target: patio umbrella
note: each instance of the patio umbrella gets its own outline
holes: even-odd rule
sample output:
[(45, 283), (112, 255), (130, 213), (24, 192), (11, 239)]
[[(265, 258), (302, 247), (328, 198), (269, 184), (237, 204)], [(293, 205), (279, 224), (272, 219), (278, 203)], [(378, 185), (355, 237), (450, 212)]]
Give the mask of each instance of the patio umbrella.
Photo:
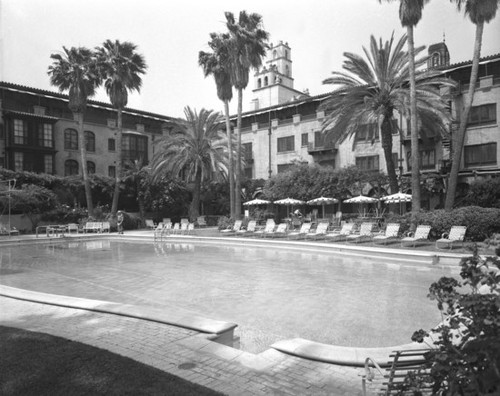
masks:
[(329, 197), (325, 197), (321, 196), (322, 197), (317, 198), (307, 201), (308, 206), (309, 205), (321, 205), (322, 207), (322, 216), (324, 219), (325, 215), (325, 205), (330, 204), (339, 203), (338, 199)]
[(299, 205), (303, 205), (304, 203), (304, 201), (292, 198), (286, 198), (280, 200), (274, 201), (275, 204), (282, 205), (286, 205), (287, 207), (287, 218), (289, 215), (289, 208), (290, 206)]
[(400, 203), (400, 214), (402, 214), (402, 203), (405, 202), (411, 202), (412, 200), (412, 195), (403, 193), (400, 191), (398, 193), (383, 197), (380, 200), (388, 204), (396, 203)]
[(379, 200), (376, 198), (361, 195), (342, 201), (345, 203), (349, 203), (360, 204), (361, 207), (365, 204), (378, 202)]
[(271, 201), (259, 199), (254, 199), (250, 201), (248, 201), (243, 203), (243, 205), (247, 206), (258, 205), (263, 205), (270, 204), (271, 202)]

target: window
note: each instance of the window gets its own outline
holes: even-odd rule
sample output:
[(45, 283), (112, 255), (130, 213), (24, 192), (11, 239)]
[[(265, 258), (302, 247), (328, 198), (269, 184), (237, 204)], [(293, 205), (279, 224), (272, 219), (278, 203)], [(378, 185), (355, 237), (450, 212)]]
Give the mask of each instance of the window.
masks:
[(77, 161), (73, 160), (66, 160), (65, 163), (65, 176), (67, 176), (78, 175), (79, 171), (78, 172), (79, 165)]
[(394, 165), (395, 169), (398, 170), (400, 165), (399, 164), (399, 158), (398, 153), (392, 153), (392, 158)]
[(374, 156), (370, 156), (356, 157), (356, 165), (360, 170), (365, 171), (378, 171), (379, 169), (379, 157), (380, 156), (376, 155)]
[[(419, 150), (419, 165), (421, 169), (434, 169), (436, 165), (436, 159), (435, 150), (433, 149), (429, 149), (427, 150)], [(411, 151), (408, 151), (407, 154), (408, 166), (408, 170), (411, 170), (412, 166), (411, 157)]]
[(95, 174), (96, 168), (95, 163), (91, 161), (87, 161), (87, 173), (90, 174)]
[(124, 133), (122, 142), (123, 158), (125, 160), (139, 160), (141, 159), (145, 162), (147, 162), (147, 137), (138, 135), (125, 135)]
[(320, 131), (316, 131), (314, 135), (314, 146), (315, 148), (324, 146), (324, 134)]
[(115, 142), (116, 142), (114, 138), (109, 138), (108, 141), (108, 151), (113, 151), (113, 153), (116, 149), (116, 147)]
[(289, 67), (287, 64), (285, 67), (285, 74), (288, 78), (290, 76), (290, 72)]
[(303, 133), (301, 136), (301, 145), (302, 147), (307, 146), (308, 146), (308, 133)]
[(251, 179), (253, 178), (253, 174), (252, 167), (250, 166), (246, 167), (245, 167), (243, 171), (244, 173), (244, 177), (247, 179)]
[(277, 141), (277, 152), (284, 152), (293, 151), (294, 149), (294, 136), (287, 136), (289, 137), (278, 138)]
[(268, 86), (268, 78), (267, 75), (264, 79), (264, 86)]
[(45, 124), (40, 124), (39, 128), (39, 145), (42, 147), (53, 147), (53, 125), (44, 123)]
[(27, 125), (23, 120), (15, 119), (14, 120), (14, 142), (15, 144), (19, 144), (26, 145), (28, 142)]
[(491, 104), (487, 104), (478, 106), (473, 106), (470, 113), (468, 123), (469, 126), (485, 124), (492, 123), (496, 123), (496, 103)]
[(356, 133), (355, 137), (356, 141), (369, 141), (378, 140), (379, 138), (379, 129), (377, 124), (365, 124), (360, 126), (356, 132)]
[(78, 133), (76, 130), (72, 129), (66, 129), (64, 133), (64, 149), (69, 150), (78, 150)]
[(23, 171), (24, 169), (24, 153), (20, 152), (15, 152), (14, 155), (14, 170), (17, 171)]
[(289, 170), (293, 165), (294, 164), (278, 164), (277, 169), (278, 174), (281, 173), (283, 173)]
[(116, 170), (115, 166), (108, 166), (108, 176), (112, 178), (115, 178), (116, 176)]
[(52, 174), (54, 173), (53, 166), (53, 156), (50, 154), (46, 154), (48, 155), (44, 155), (44, 172), (48, 174)]
[(465, 167), (477, 166), (488, 165), (497, 165), (497, 142), (490, 143), (477, 145), (464, 146), (464, 157)]
[(257, 81), (257, 87), (260, 88), (262, 87), (262, 80), (259, 78)]
[(253, 158), (252, 144), (250, 141), (249, 143), (245, 143), (242, 145), (243, 151), (243, 156), (246, 161), (252, 160)]
[(91, 152), (95, 152), (95, 135), (93, 132), (89, 131), (85, 131), (84, 134), (85, 137), (86, 151)]
[(277, 52), (275, 49), (273, 52), (273, 59), (276, 59), (277, 57)]

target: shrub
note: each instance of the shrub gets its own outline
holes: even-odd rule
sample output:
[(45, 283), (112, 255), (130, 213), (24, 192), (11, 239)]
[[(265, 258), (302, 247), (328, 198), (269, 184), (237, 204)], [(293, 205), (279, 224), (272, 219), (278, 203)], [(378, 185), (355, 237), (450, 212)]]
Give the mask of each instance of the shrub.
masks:
[(234, 220), (229, 217), (225, 216), (220, 216), (222, 217), (219, 217), (218, 223), (217, 225), (219, 230), (221, 230), (231, 228), (234, 224)]
[(500, 208), (500, 178), (495, 178), (491, 179), (483, 179), (476, 181), (471, 184), (466, 196), (464, 198), (460, 203), (463, 206), (468, 205), (472, 205), (484, 207), (491, 207)]

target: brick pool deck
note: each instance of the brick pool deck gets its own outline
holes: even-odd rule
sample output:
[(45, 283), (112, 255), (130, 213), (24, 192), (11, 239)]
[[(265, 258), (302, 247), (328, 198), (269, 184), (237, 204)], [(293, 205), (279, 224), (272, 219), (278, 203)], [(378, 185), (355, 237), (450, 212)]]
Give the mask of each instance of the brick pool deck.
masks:
[[(3, 292), (0, 298), (0, 325), (8, 326), (46, 333), (81, 342), (125, 356), (168, 372), (190, 381), (230, 395), (362, 395), (361, 376), (364, 370), (360, 367), (336, 364), (303, 358), (272, 348), (257, 355), (212, 342), (208, 335), (197, 331), (154, 321), (79, 308), (46, 304), (16, 296), (9, 297)], [(152, 231), (129, 232), (124, 237), (139, 238), (152, 238)], [(464, 252), (459, 254), (442, 253), (449, 260), (457, 260)], [(34, 236), (18, 238), (25, 243)], [(47, 237), (40, 237), (38, 242), (46, 241)], [(15, 243), (12, 239), (7, 241), (2, 242)]]

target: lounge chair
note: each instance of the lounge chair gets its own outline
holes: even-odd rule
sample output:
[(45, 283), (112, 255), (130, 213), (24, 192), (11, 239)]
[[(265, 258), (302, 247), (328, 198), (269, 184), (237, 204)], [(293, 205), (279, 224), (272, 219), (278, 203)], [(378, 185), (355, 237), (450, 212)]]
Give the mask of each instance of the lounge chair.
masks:
[(178, 234), (187, 234), (188, 232), (188, 227), (190, 223), (185, 223), (187, 222), (182, 223), (181, 221), (180, 226), (180, 228), (178, 232)]
[(109, 233), (110, 231), (110, 223), (106, 221), (101, 223), (100, 232), (105, 232)]
[(175, 234), (180, 233), (180, 223), (174, 223), (174, 224), (170, 231), (171, 234)]
[(276, 228), (276, 229), (271, 232), (264, 234), (264, 236), (269, 236), (273, 238), (280, 237), (285, 237), (287, 234), (288, 224), (286, 223), (280, 223)]
[(306, 239), (320, 239), (325, 237), (327, 233), (329, 225), (330, 224), (326, 222), (322, 222), (317, 225), (316, 229), (312, 232), (307, 233), (305, 236)]
[(400, 223), (388, 223), (384, 232), (374, 236), (373, 241), (374, 243), (378, 243), (385, 244), (393, 240), (398, 238), (399, 231), (400, 227)]
[(72, 231), (78, 234), (80, 230), (78, 224), (74, 223), (71, 223), (66, 225), (68, 234), (71, 234)]
[(163, 221), (164, 225), (168, 223), (172, 223), (171, 219), (169, 218), (163, 218), (162, 223)]
[(465, 226), (452, 226), (449, 233), (443, 233), (440, 239), (436, 240), (436, 248), (440, 249), (443, 244), (451, 250), (455, 243), (461, 243), (462, 247), (467, 229)]
[(206, 227), (207, 225), (206, 221), (205, 216), (199, 216), (196, 221), (196, 223), (198, 226), (199, 227)]
[(188, 225), (187, 223), (187, 228), (185, 232), (183, 233), (186, 235), (194, 235), (195, 225), (195, 223), (189, 223)]
[(151, 229), (149, 230), (153, 230), (157, 227), (156, 226), (153, 221), (152, 219), (146, 219), (145, 222), (146, 228)]
[(354, 242), (358, 243), (363, 241), (372, 240), (373, 236), (374, 236), (373, 231), (375, 224), (371, 222), (366, 222), (362, 223), (358, 234), (352, 234), (347, 236), (346, 241), (350, 242)]
[(273, 232), (276, 225), (273, 219), (268, 219), (266, 223), (266, 224), (265, 228), (260, 230), (256, 230), (253, 235), (258, 236), (265, 236), (265, 235), (270, 233)]
[(99, 222), (88, 222), (84, 225), (83, 229), (84, 233), (91, 232), (100, 232), (101, 227)]
[(9, 225), (5, 225), (7, 224), (0, 223), (0, 235), (19, 235), (19, 231), (13, 226), (9, 228)]
[(247, 225), (246, 229), (241, 229), (236, 232), (236, 235), (245, 236), (247, 236), (252, 234), (255, 232), (257, 224), (257, 221), (255, 220), (250, 220), (248, 224)]
[(430, 233), (431, 227), (432, 226), (426, 225), (418, 225), (414, 233), (409, 232), (408, 236), (401, 239), (401, 246), (409, 245), (410, 244), (411, 244), (413, 248), (417, 243), (427, 241)]
[(220, 232), (226, 235), (234, 234), (241, 229), (243, 222), (242, 220), (236, 220), (232, 228), (221, 230)]
[(355, 223), (347, 223), (343, 224), (340, 230), (336, 230), (332, 232), (330, 232), (325, 235), (325, 239), (328, 241), (333, 242), (337, 242), (346, 240), (348, 236), (352, 233), (355, 225)]
[(189, 224), (189, 219), (187, 218), (181, 218), (180, 224), (182, 225), (184, 223)]
[(303, 223), (298, 231), (294, 231), (290, 232), (287, 234), (287, 238), (292, 239), (301, 239), (306, 237), (306, 236), (310, 231), (312, 225), (313, 224), (309, 222), (307, 223)]
[(160, 241), (163, 237), (163, 236), (167, 236), (172, 230), (172, 223), (170, 222), (164, 222), (162, 227), (161, 230), (155, 230), (155, 234), (154, 235), (155, 239), (158, 239), (159, 237)]

